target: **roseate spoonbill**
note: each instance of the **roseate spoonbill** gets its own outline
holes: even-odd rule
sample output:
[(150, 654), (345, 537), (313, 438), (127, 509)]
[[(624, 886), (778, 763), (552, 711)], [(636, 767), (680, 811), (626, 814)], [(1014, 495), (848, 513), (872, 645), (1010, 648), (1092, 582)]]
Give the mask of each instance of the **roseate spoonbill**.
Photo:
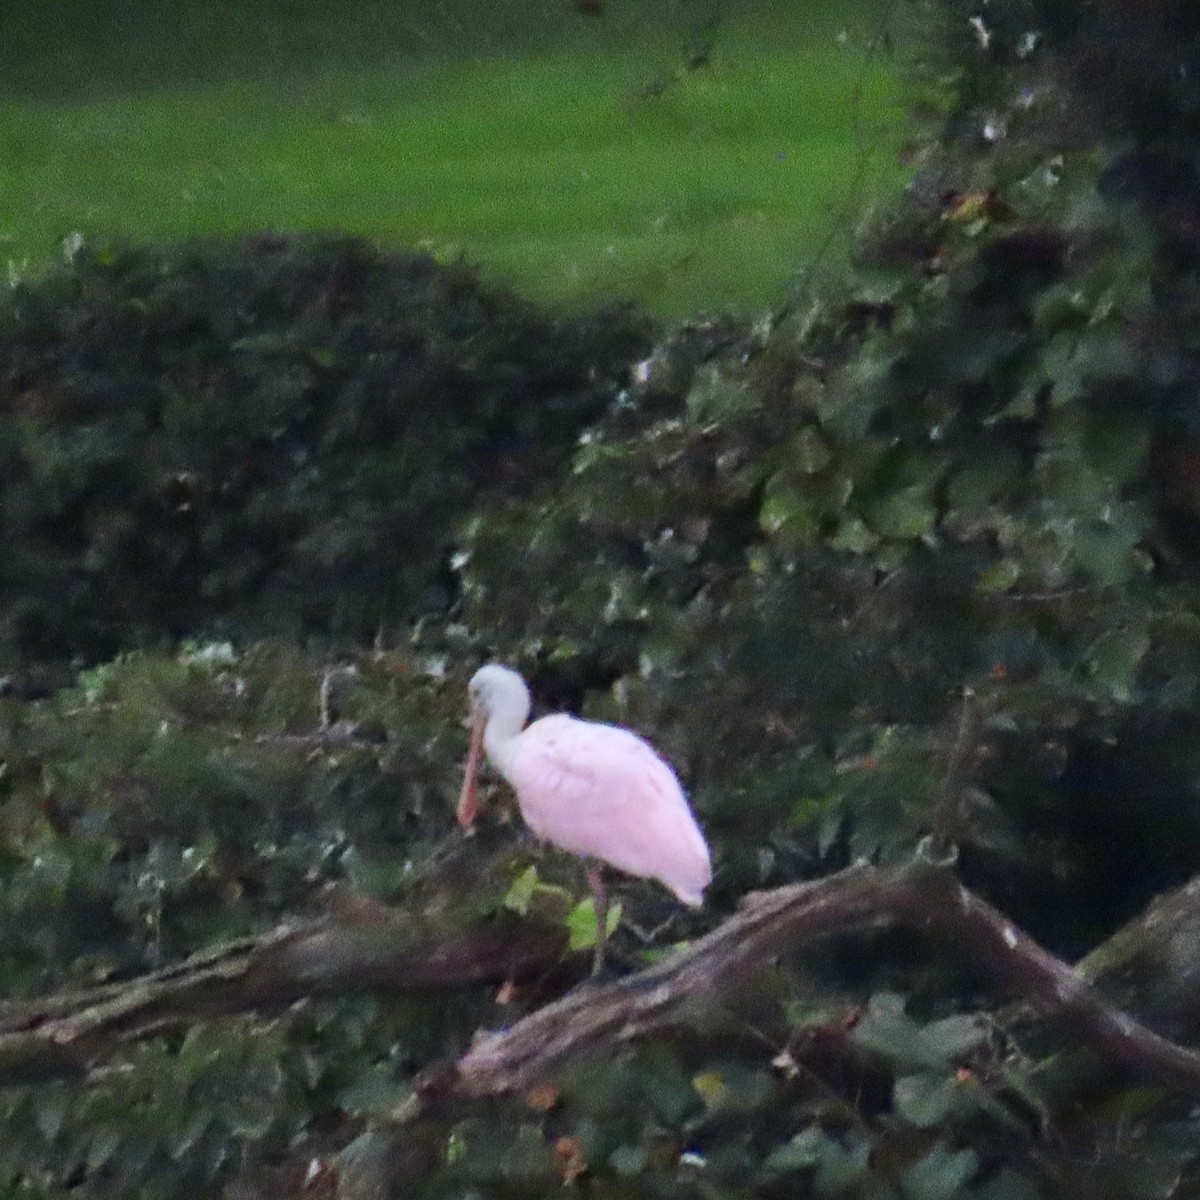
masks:
[[(632, 875), (657, 879), (688, 906), (698, 906), (711, 876), (709, 849), (671, 767), (639, 736), (619, 726), (580, 720), (565, 714), (548, 715), (525, 727), (531, 705), (529, 690), (519, 673), (496, 663), (480, 667), (469, 683), (471, 738), (457, 818), (462, 829), (470, 830), (477, 815), (476, 781), (481, 751), (515, 791), (523, 819), (538, 837), (589, 860), (600, 860)], [(597, 938), (592, 970), (595, 975), (602, 967), (607, 930), (607, 900), (599, 867), (590, 861), (587, 869), (597, 918)]]

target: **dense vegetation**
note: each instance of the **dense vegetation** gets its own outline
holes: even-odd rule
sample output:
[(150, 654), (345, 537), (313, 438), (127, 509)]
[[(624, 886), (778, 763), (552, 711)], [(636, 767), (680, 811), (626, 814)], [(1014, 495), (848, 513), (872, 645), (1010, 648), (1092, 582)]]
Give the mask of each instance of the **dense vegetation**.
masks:
[(0, 322), (10, 418), (2, 434), (6, 484), (3, 642), (11, 663), (77, 655), (90, 663), (144, 643), (194, 632), (327, 634), (362, 641), (425, 608), (444, 609), (448, 598), (441, 580), (454, 521), (489, 492), (520, 492), (531, 479), (561, 471), (580, 426), (600, 414), (630, 356), (647, 343), (648, 326), (620, 313), (557, 322), (511, 296), (486, 292), (465, 267), (440, 268), (426, 254), (384, 256), (358, 243), (289, 241), (267, 235), (235, 243), (97, 257), (84, 251), (72, 268), (44, 284), (14, 288)]
[[(463, 683), (480, 658), (499, 655), (527, 671), (540, 701), (645, 729), (680, 768), (714, 847), (717, 873), (702, 915), (681, 917), (652, 886), (626, 883), (615, 956), (624, 971), (722, 919), (748, 891), (827, 874), (851, 861), (906, 862), (933, 821), (966, 688), (985, 714), (957, 838), (961, 878), (1063, 958), (1104, 946), (1086, 970), (1126, 1006), (1181, 1042), (1196, 1038), (1194, 898), (1182, 891), (1166, 936), (1108, 938), (1200, 859), (1200, 576), (1196, 554), (1200, 436), (1200, 163), (1195, 109), (1200, 23), (1190, 4), (1101, 0), (973, 6), (947, 0), (928, 11), (919, 92), (953, 106), (918, 153), (907, 193), (862, 223), (853, 281), (805, 295), (761, 323), (701, 321), (658, 334), (621, 313), (568, 324), (478, 287), (467, 272), (352, 245), (269, 240), (107, 257), (82, 252), (51, 280), (14, 289), (0, 314), (5, 453), (0, 644), (13, 675), (1, 708), (0, 977), (13, 1002), (104, 981), (120, 982), (311, 910), (331, 880), (452, 931), (482, 914), (517, 926), (572, 918), (580, 878), (564, 857), (520, 841), (501, 818), (465, 849), (451, 831)], [(839, 937), (698, 1011), (686, 1030), (567, 1067), (554, 1081), (510, 1100), (412, 1114), (413, 1078), (555, 994), (579, 956), (509, 986), (335, 996), (208, 1021), (117, 1048), (80, 1077), (26, 1083), (0, 1092), (2, 1185), (18, 1195), (552, 1195), (570, 1186), (593, 1196), (1130, 1197), (1186, 1195), (1200, 1177), (1190, 1099), (1098, 1066), (1070, 1034), (1033, 1021), (969, 959), (915, 935)]]

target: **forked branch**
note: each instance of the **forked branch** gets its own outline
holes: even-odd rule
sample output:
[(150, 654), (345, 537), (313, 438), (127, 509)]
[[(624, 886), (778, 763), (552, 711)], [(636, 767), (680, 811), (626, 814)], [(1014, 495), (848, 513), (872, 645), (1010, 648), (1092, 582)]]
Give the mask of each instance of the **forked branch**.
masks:
[(1200, 1095), (1200, 1055), (1161, 1037), (1103, 1000), (1070, 965), (1054, 957), (988, 904), (965, 889), (949, 871), (920, 861), (894, 870), (859, 864), (825, 879), (747, 896), (741, 910), (705, 937), (662, 964), (612, 984), (580, 988), (503, 1031), (485, 1036), (457, 1063), (454, 1073), (432, 1072), (426, 1081), (429, 1092), (484, 1096), (525, 1088), (570, 1058), (636, 1039), (677, 1021), (687, 1005), (711, 999), (768, 967), (775, 958), (828, 935), (899, 924), (943, 937), (992, 970), (1022, 998), (1108, 1060), (1184, 1092)]

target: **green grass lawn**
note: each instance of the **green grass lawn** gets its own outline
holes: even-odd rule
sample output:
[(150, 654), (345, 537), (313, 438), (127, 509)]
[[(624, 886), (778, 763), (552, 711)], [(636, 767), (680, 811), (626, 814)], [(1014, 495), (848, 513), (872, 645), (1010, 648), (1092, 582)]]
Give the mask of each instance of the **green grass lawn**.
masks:
[[(40, 270), (74, 231), (96, 244), (268, 228), (350, 230), (392, 245), (420, 244), (444, 256), (464, 255), (488, 273), (542, 299), (574, 305), (629, 297), (671, 317), (715, 307), (754, 307), (780, 299), (789, 278), (812, 262), (831, 237), (835, 249), (863, 201), (900, 182), (894, 152), (901, 135), (892, 64), (864, 47), (882, 0), (729, 0), (719, 9), (691, 0), (605, 0), (603, 15), (586, 17), (570, 3), (523, 0), (258, 0), (162, 3), (49, 0), (12, 12), (0, 50), (0, 154), (0, 260), (17, 272)], [(686, 60), (710, 41), (709, 62), (688, 71)]]

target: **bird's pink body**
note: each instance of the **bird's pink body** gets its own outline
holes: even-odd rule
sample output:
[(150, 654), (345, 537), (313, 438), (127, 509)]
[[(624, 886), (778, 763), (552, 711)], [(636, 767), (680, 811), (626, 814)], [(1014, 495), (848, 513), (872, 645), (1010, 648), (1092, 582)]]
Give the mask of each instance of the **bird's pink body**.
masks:
[(551, 715), (534, 722), (517, 737), (515, 751), (503, 773), (516, 792), (523, 819), (538, 836), (578, 855), (597, 858), (631, 875), (658, 879), (685, 904), (697, 906), (711, 877), (710, 854), (672, 769), (638, 735), (616, 726), (578, 720), (566, 715)]
[(530, 706), (529, 693), (519, 675), (505, 667), (493, 663), (480, 669), (471, 681), (472, 739), (458, 811), (458, 823), (469, 830), (476, 816), (475, 778), (481, 750), (515, 790), (523, 819), (539, 837), (575, 854), (600, 860), (629, 874), (659, 880), (685, 904), (698, 906), (711, 877), (709, 850), (672, 768), (643, 740), (629, 730), (607, 724), (583, 721), (564, 714), (546, 716), (525, 728)]

